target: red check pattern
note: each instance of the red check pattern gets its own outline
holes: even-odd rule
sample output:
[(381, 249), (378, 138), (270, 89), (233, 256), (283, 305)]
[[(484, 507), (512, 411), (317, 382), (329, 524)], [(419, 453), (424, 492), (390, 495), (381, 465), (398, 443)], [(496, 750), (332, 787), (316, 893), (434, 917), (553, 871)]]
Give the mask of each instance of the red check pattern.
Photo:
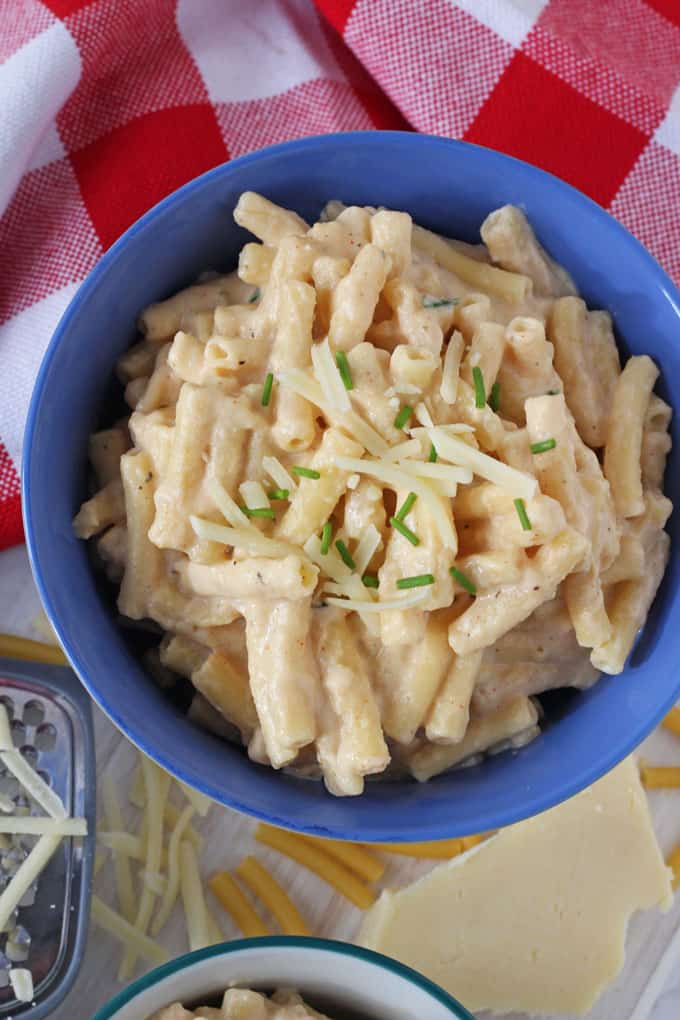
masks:
[(295, 0), (43, 0), (0, 0), (0, 255), (0, 548), (22, 540), (19, 495), (20, 446), (31, 387), (53, 327), (79, 284), (106, 248), (145, 210), (192, 177), (234, 156), (285, 139), (339, 130), (410, 129), (467, 139), (526, 159), (569, 181), (606, 207), (637, 236), (680, 283), (680, 6), (677, 0), (522, 0)]

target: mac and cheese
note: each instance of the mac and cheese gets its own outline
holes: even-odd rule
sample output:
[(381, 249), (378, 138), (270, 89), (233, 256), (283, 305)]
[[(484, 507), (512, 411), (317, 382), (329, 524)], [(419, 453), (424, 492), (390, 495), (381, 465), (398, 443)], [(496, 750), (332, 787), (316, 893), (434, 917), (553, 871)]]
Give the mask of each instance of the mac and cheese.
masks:
[(160, 645), (161, 663), (190, 680), (196, 691), (190, 714), (221, 734), (237, 734), (255, 761), (322, 776), (332, 794), (361, 794), (366, 776), (404, 770), (422, 780), (486, 751), (527, 742), (538, 733), (539, 711), (533, 696), (553, 687), (588, 687), (601, 672), (620, 673), (663, 577), (670, 542), (663, 527), (673, 507), (662, 491), (671, 409), (652, 391), (659, 371), (648, 356), (632, 356), (621, 369), (610, 316), (587, 308), (566, 272), (546, 255), (521, 211), (508, 205), (486, 217), (479, 246), (449, 240), (415, 225), (407, 213), (329, 204), (314, 226), (254, 193), (243, 194), (235, 210), (236, 221), (258, 238), (241, 252), (237, 273), (211, 276), (142, 312), (140, 341), (120, 359), (119, 368), (130, 417), (92, 436), (89, 455), (99, 488), (74, 519), (77, 535), (94, 540), (109, 577), (120, 584), (119, 609), (126, 618), (155, 620), (166, 633)]

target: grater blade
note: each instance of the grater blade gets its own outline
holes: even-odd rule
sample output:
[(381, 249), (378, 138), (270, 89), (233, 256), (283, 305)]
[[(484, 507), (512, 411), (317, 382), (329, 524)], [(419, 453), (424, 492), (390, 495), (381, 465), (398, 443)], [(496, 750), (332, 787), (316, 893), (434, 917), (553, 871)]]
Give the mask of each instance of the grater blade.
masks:
[[(95, 840), (95, 765), (92, 714), (88, 695), (70, 668), (30, 663), (0, 658), (0, 698), (9, 713), (15, 745), (62, 799), (69, 814), (87, 818), (88, 836), (82, 839), (64, 839), (37, 882), (34, 892), (27, 894), (18, 909), (14, 932), (0, 932), (0, 1018), (34, 1020), (52, 1015), (76, 977), (85, 947), (89, 913)], [(7, 972), (14, 959), (14, 965), (32, 970), (35, 996), (31, 1003), (16, 1002)], [(21, 793), (16, 780), (0, 768), (0, 793), (12, 799), (16, 808), (38, 815), (45, 813)], [(34, 844), (36, 837), (20, 837), (25, 844), (10, 850), (10, 868)], [(0, 889), (6, 884), (0, 859)]]

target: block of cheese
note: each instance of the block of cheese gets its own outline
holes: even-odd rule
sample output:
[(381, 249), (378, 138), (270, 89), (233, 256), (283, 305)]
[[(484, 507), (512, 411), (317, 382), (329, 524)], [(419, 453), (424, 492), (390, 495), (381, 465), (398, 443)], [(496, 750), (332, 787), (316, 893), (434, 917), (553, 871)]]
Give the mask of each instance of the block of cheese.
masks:
[(385, 892), (364, 919), (358, 942), (412, 966), (445, 988), (472, 1011), (547, 1013), (584, 1013), (623, 967), (626, 927), (634, 911), (671, 905), (671, 876), (657, 843), (635, 761), (631, 757), (591, 787), (554, 809), (505, 829), (462, 856), (435, 868), (427, 876), (399, 891)]

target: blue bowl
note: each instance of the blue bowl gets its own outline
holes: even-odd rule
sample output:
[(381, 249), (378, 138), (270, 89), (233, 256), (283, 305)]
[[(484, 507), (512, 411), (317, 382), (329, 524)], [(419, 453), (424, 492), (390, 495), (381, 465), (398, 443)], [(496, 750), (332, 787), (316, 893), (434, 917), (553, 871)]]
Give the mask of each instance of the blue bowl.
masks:
[[(294, 778), (251, 763), (243, 752), (195, 729), (147, 677), (113, 615), (110, 598), (91, 569), (86, 545), (74, 538), (70, 522), (86, 492), (87, 436), (106, 421), (106, 403), (113, 391), (113, 364), (135, 337), (135, 320), (142, 307), (187, 285), (206, 267), (231, 268), (248, 235), (234, 224), (231, 213), (242, 190), (256, 190), (313, 221), (327, 198), (405, 209), (422, 225), (472, 242), (487, 212), (507, 202), (521, 205), (552, 255), (570, 271), (589, 306), (612, 312), (623, 354), (648, 352), (661, 365), (660, 395), (673, 404), (667, 381), (680, 378), (680, 293), (640, 244), (596, 204), (561, 181), (522, 162), (473, 145), (415, 134), (374, 132), (323, 136), (273, 146), (214, 169), (165, 199), (128, 230), (95, 267), (64, 314), (42, 364), (30, 408), (24, 451), (23, 500), (28, 544), (36, 579), (48, 614), (75, 670), (97, 703), (133, 742), (170, 772), (218, 801), (272, 823), (318, 835), (365, 841), (430, 840), (496, 828), (551, 807), (596, 780), (636, 747), (680, 695), (680, 604), (675, 598), (680, 568), (677, 515), (671, 518), (672, 552), (666, 576), (631, 662), (621, 676), (605, 677), (587, 693), (567, 692), (546, 697), (544, 733), (526, 748), (420, 784), (413, 781), (370, 783), (362, 798), (333, 798), (315, 781)], [(680, 498), (679, 425), (676, 413), (667, 492), (675, 502)]]

